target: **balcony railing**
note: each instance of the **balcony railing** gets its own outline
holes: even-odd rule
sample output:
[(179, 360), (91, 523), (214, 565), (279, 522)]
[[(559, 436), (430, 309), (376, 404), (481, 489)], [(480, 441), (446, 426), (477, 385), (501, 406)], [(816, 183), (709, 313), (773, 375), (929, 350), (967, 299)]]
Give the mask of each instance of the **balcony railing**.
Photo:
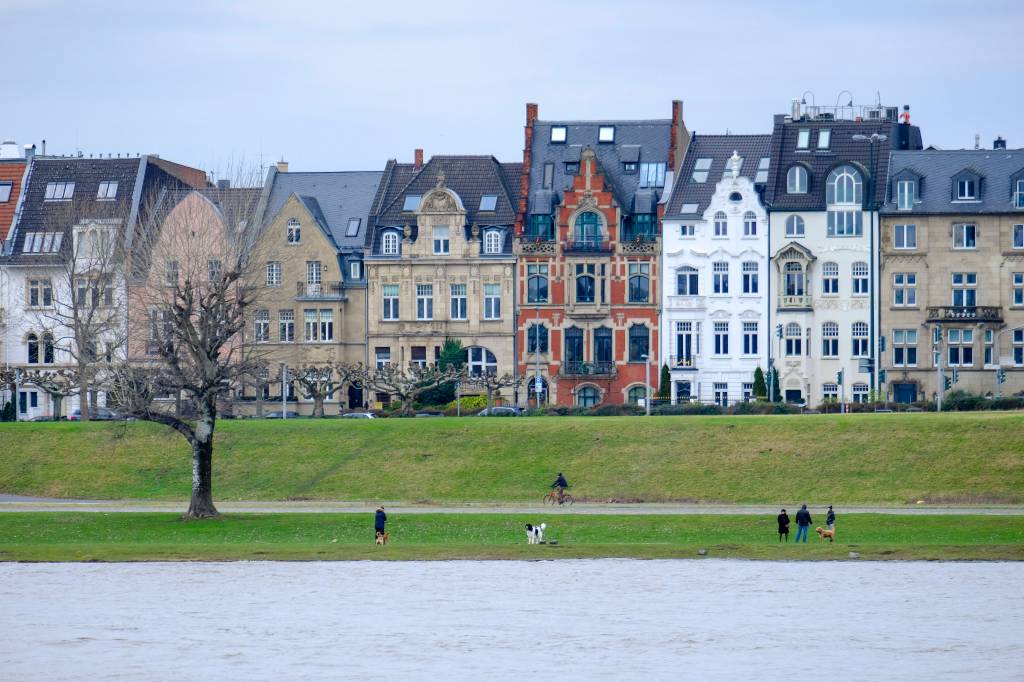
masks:
[(340, 299), (344, 298), (343, 287), (341, 282), (326, 282), (318, 283), (296, 282), (296, 297), (306, 299)]
[(583, 239), (579, 240), (572, 240), (565, 242), (563, 249), (567, 253), (611, 253), (612, 249), (612, 245), (608, 240), (602, 239)]
[(695, 353), (688, 355), (670, 355), (670, 367), (676, 369), (695, 369), (698, 357)]
[(614, 374), (615, 366), (614, 362), (593, 362), (570, 361), (562, 363), (561, 373), (566, 376), (609, 376)]
[(521, 240), (525, 242), (549, 242), (555, 240), (555, 231), (553, 227), (549, 229), (542, 229), (538, 230), (526, 228), (521, 236)]
[(995, 323), (1002, 322), (1003, 318), (1001, 308), (996, 306), (933, 306), (927, 308), (927, 322), (959, 321), (976, 322), (991, 322)]
[(781, 309), (810, 309), (812, 306), (812, 297), (809, 295), (781, 295), (778, 300), (778, 307)]

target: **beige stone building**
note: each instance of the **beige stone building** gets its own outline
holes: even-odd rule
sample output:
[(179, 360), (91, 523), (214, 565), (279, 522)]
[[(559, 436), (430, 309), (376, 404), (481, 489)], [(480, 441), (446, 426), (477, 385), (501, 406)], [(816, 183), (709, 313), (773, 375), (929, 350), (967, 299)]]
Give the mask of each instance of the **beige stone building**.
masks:
[[(515, 372), (514, 263), (512, 244), (520, 164), (505, 164), (485, 156), (435, 156), (424, 166), (419, 150), (415, 164), (388, 163), (373, 205), (373, 232), (367, 248), (368, 294), (368, 351), (374, 364), (431, 364), (439, 358), (445, 339), (459, 339), (466, 350), (466, 363), (471, 373), (495, 372), (501, 374)], [(515, 398), (509, 390), (505, 399)]]
[[(889, 398), (900, 402), (936, 398), (941, 373), (952, 381), (955, 369), (957, 381), (952, 388), (987, 395), (1010, 395), (1024, 390), (1024, 150), (1006, 150), (999, 139), (994, 150), (892, 152), (887, 200), (881, 216), (880, 318), (886, 345), (882, 358)], [(1004, 383), (997, 383), (997, 373), (1005, 377)]]

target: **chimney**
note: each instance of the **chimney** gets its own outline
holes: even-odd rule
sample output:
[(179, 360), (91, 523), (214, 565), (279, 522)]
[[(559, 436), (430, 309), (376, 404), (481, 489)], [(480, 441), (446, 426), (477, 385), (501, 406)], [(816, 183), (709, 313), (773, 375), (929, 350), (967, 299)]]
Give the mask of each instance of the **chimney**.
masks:
[(13, 159), (20, 158), (19, 149), (17, 143), (13, 140), (5, 140), (0, 143), (0, 158), (7, 159)]
[(276, 168), (279, 173), (287, 173), (289, 169), (289, 163), (283, 159), (275, 163)]
[(42, 140), (41, 151), (41, 155), (46, 156), (46, 140), (44, 139)]
[(218, 190), (226, 190), (230, 188), (231, 184), (229, 179), (218, 179), (216, 185)]
[(526, 107), (526, 122), (524, 128), (524, 137), (523, 162), (520, 177), (520, 199), (517, 207), (516, 222), (514, 229), (516, 235), (521, 235), (526, 215), (529, 186), (529, 174), (532, 162), (532, 143), (534, 126), (538, 116), (539, 109), (537, 104), (527, 102)]
[(682, 100), (673, 100), (670, 133), (670, 143), (668, 163), (669, 170), (675, 172), (685, 156), (690, 140), (684, 121)]
[(1006, 140), (999, 135), (993, 142), (993, 150), (1006, 150), (1007, 146)]
[(36, 144), (28, 144), (30, 145), (25, 145), (24, 150), (24, 158), (30, 161), (34, 157), (36, 148)]
[(980, 134), (975, 133), (974, 149), (976, 150), (980, 149)]
[(414, 170), (420, 170), (423, 166), (423, 148), (418, 148), (414, 150)]
[(793, 98), (791, 105), (791, 117), (793, 121), (799, 121), (801, 117), (801, 105), (800, 100)]
[(526, 125), (531, 128), (538, 117), (538, 105), (535, 103), (526, 103)]

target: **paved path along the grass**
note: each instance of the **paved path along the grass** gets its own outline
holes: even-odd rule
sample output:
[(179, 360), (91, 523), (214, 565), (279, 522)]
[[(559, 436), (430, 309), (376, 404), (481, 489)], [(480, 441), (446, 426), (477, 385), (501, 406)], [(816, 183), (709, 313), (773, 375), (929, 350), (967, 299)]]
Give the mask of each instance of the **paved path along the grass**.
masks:
[[(540, 514), (641, 515), (645, 514), (668, 515), (740, 514), (775, 517), (780, 506), (746, 505), (652, 503), (646, 504), (605, 504), (581, 503), (568, 507), (546, 507), (536, 504), (492, 504), (480, 503), (453, 505), (413, 505), (406, 503), (385, 503), (384, 507), (391, 514)], [(0, 495), (0, 512), (91, 512), (114, 513), (149, 512), (182, 512), (188, 507), (188, 501), (112, 500), (66, 500)], [(217, 508), (225, 513), (373, 513), (377, 503), (333, 501), (216, 501)], [(955, 506), (945, 505), (883, 506), (860, 505), (846, 506), (836, 505), (837, 514), (870, 513), (905, 515), (1024, 515), (1024, 506)], [(827, 504), (808, 503), (809, 509), (823, 517)], [(784, 505), (792, 515), (799, 507), (799, 502)]]

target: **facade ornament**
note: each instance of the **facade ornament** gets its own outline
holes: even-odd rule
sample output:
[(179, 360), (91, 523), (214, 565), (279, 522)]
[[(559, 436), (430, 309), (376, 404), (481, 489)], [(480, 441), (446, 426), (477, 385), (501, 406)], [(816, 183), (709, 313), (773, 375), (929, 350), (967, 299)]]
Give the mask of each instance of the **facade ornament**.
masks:
[(475, 222), (471, 227), (471, 236), (473, 240), (479, 240), (480, 236), (480, 228)]
[(403, 228), (403, 241), (407, 242), (411, 241), (412, 229), (410, 225), (406, 224)]
[(441, 189), (445, 188), (445, 177), (444, 172), (439, 170), (437, 175), (437, 179), (435, 187), (437, 189)]
[(730, 158), (729, 162), (732, 174), (733, 179), (739, 178), (740, 167), (742, 162), (742, 158), (738, 154), (737, 150), (734, 150), (733, 154)]

